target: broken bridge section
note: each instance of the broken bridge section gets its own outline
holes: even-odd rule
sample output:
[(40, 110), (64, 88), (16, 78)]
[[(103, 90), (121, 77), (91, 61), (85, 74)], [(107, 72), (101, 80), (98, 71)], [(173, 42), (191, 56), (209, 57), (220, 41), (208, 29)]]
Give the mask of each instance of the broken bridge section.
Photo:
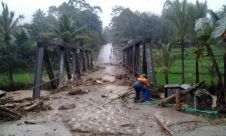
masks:
[[(37, 42), (37, 44), (36, 65), (35, 66), (35, 75), (33, 91), (33, 98), (37, 100), (40, 96), (40, 94), (41, 86), (46, 83), (42, 83), (42, 80), (43, 64), (45, 67), (50, 80), (51, 86), (53, 89), (60, 88), (63, 86), (64, 79), (65, 75), (65, 70), (66, 68), (66, 73), (68, 80), (73, 79), (71, 78), (78, 79), (79, 79), (81, 71), (86, 71), (87, 69), (91, 69), (93, 65), (93, 62), (91, 50), (80, 48), (84, 46), (82, 44), (81, 47), (73, 46), (73, 45), (62, 42), (52, 40), (42, 39)], [(57, 78), (54, 74), (49, 54), (49, 49), (54, 47), (57, 51), (60, 60), (59, 65), (59, 75)], [(72, 70), (70, 70), (70, 67), (72, 67)], [(71, 59), (71, 63), (69, 62)]]

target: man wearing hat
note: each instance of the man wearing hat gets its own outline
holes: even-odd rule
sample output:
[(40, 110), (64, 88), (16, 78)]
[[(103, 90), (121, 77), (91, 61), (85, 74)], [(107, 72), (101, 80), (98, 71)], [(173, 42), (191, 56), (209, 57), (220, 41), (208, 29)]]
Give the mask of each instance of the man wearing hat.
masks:
[[(150, 102), (151, 100), (150, 92), (148, 88), (150, 87), (150, 83), (147, 77), (147, 75), (143, 74), (139, 76), (135, 82), (133, 86), (135, 90), (135, 97), (134, 101), (135, 103), (140, 102)], [(144, 96), (144, 99), (142, 100), (140, 100), (140, 92), (143, 92)]]

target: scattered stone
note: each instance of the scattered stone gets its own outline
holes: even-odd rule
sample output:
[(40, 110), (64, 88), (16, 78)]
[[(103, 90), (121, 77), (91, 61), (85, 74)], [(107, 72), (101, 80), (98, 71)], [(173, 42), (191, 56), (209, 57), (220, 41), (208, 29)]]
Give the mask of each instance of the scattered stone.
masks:
[(75, 108), (75, 104), (69, 104), (65, 105), (62, 105), (58, 107), (58, 110), (64, 110), (71, 109)]
[(83, 90), (80, 88), (76, 87), (74, 88), (73, 89), (73, 90), (68, 92), (68, 95), (78, 95), (85, 94), (89, 92), (88, 90)]

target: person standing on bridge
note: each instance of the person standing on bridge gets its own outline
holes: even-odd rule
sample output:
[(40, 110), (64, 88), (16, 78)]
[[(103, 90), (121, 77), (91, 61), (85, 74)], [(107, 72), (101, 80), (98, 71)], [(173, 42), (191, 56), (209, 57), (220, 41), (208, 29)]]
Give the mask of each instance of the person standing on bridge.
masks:
[[(135, 103), (140, 102), (149, 102), (151, 101), (151, 97), (150, 92), (148, 88), (151, 86), (150, 82), (147, 77), (147, 75), (143, 74), (139, 76), (135, 82), (133, 86), (135, 90), (135, 97), (134, 101)], [(140, 101), (140, 94), (142, 91), (144, 95), (144, 99), (141, 99)]]

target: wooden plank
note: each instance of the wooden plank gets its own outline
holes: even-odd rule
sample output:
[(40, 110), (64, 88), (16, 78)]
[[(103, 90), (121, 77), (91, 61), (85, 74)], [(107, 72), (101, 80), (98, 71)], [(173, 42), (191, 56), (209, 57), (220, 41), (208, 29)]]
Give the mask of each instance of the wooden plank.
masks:
[(38, 45), (36, 57), (35, 73), (34, 82), (33, 97), (33, 99), (39, 99), (40, 97), (40, 87), (41, 89), (40, 83), (41, 85), (42, 71), (43, 62), (44, 52), (44, 48), (42, 44), (43, 43), (38, 43)]
[(44, 58), (45, 66), (47, 70), (47, 71), (50, 81), (52, 88), (55, 89), (57, 88), (57, 83), (55, 79), (54, 81), (55, 77), (52, 69), (52, 67), (49, 56), (47, 49), (46, 47), (44, 50)]
[(63, 85), (64, 75), (64, 62), (65, 58), (64, 60), (65, 52), (65, 50), (62, 46), (60, 49), (60, 76), (59, 87), (60, 89)]

